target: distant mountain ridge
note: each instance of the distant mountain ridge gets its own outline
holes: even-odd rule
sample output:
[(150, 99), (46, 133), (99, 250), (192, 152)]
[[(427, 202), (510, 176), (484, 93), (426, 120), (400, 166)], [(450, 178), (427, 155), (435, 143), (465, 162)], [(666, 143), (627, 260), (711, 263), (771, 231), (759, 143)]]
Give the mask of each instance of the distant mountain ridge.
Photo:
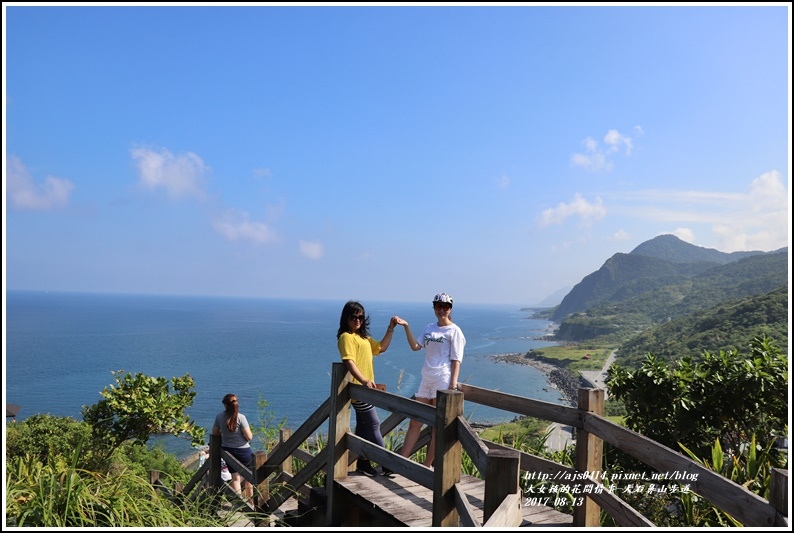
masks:
[(629, 253), (659, 258), (675, 263), (693, 263), (702, 261), (721, 264), (726, 264), (746, 257), (767, 253), (760, 251), (745, 251), (726, 253), (714, 249), (699, 247), (686, 242), (671, 234), (658, 236), (637, 246)]
[[(591, 308), (617, 304), (656, 290), (686, 282), (715, 268), (756, 256), (765, 256), (784, 253), (786, 248), (773, 252), (752, 251), (727, 253), (712, 249), (700, 247), (687, 243), (672, 235), (662, 235), (638, 245), (630, 254), (618, 253), (609, 258), (600, 269), (587, 276), (570, 291), (551, 315), (552, 320), (559, 322), (572, 314), (584, 312)], [(743, 276), (752, 278), (758, 274), (745, 272)], [(787, 275), (787, 256), (785, 269)]]
[(532, 307), (549, 308), (554, 307), (560, 304), (565, 295), (567, 295), (570, 291), (572, 287), (566, 286), (556, 291), (548, 296), (542, 301), (534, 306)]

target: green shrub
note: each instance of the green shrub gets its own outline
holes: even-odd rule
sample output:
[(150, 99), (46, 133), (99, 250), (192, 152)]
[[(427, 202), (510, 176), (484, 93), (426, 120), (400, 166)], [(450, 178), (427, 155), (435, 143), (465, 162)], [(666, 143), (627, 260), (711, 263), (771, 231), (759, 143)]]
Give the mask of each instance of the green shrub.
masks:
[[(6, 457), (8, 461), (27, 456), (32, 456), (45, 463), (52, 457), (63, 456), (70, 457), (81, 443), (90, 439), (91, 428), (89, 424), (67, 417), (60, 417), (48, 414), (36, 414), (19, 422), (13, 422), (6, 425)], [(83, 463), (84, 457), (80, 457), (79, 465)]]
[(161, 481), (170, 486), (169, 481), (186, 484), (194, 473), (183, 467), (181, 463), (174, 455), (164, 451), (161, 447), (150, 448), (139, 442), (128, 441), (121, 446), (113, 456), (113, 461), (111, 469), (116, 471), (124, 470), (148, 479), (150, 471), (155, 470), (159, 472)]

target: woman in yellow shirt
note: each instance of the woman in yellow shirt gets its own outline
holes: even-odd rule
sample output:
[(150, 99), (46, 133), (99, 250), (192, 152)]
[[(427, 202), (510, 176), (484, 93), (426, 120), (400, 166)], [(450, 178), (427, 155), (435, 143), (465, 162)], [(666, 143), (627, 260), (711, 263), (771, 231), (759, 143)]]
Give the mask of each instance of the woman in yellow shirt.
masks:
[[(369, 335), (370, 320), (366, 315), (364, 308), (358, 301), (348, 301), (343, 308), (337, 335), (339, 352), (345, 366), (354, 378), (354, 382), (375, 389), (373, 357), (384, 353), (390, 345), (395, 324), (395, 317), (391, 319), (388, 327), (380, 343)], [(380, 446), (384, 446), (378, 415), (374, 405), (355, 400), (351, 401), (356, 414), (356, 435)], [(376, 476), (377, 472), (366, 458), (360, 456), (356, 470), (369, 476)], [(390, 471), (384, 470), (384, 475), (390, 475)]]

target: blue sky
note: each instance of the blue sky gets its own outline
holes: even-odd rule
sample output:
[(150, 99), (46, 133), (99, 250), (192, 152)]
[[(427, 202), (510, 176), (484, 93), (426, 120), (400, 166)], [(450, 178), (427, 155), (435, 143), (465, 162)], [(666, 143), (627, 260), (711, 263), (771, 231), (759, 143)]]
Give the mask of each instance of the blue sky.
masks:
[(352, 6), (26, 6), (4, 2), (3, 286), (9, 289), (375, 300), (422, 301), (443, 290), (457, 302), (535, 304), (564, 287), (572, 287), (614, 255), (668, 232), (694, 244), (723, 251), (778, 249), (790, 245), (791, 95), (790, 5), (678, 6)]

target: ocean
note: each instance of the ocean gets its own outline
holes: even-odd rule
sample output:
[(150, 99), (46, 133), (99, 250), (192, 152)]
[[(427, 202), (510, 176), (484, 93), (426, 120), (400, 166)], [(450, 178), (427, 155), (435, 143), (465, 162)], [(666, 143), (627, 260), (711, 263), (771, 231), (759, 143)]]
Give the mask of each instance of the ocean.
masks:
[[(5, 403), (21, 405), (17, 421), (41, 412), (80, 419), (82, 407), (101, 401), (100, 391), (114, 382), (112, 371), (120, 370), (170, 378), (189, 374), (194, 378), (196, 397), (187, 414), (209, 434), (215, 415), (223, 409), (221, 398), (229, 392), (238, 395), (242, 411), (254, 425), (258, 422), (257, 400), (265, 399), (277, 420), (286, 419), (286, 426), (296, 430), (330, 394), (331, 364), (340, 360), (335, 340), (344, 301), (275, 299), (10, 291), (6, 292), (4, 388)], [(494, 362), (493, 355), (524, 352), (552, 344), (538, 339), (549, 332), (551, 322), (532, 318), (532, 312), (512, 305), (472, 305), (457, 302), (451, 318), (463, 331), (467, 341), (459, 382), (561, 404), (559, 392), (549, 387), (544, 373), (533, 367)], [(425, 353), (410, 351), (402, 327), (397, 328), (390, 348), (375, 360), (376, 382), (385, 383), (389, 391), (409, 398), (418, 388)], [(406, 319), (416, 335), (435, 318), (430, 301), (420, 303), (361, 301), (371, 319), (370, 332), (380, 340), (393, 314)], [(466, 403), (464, 413), (471, 422), (498, 423), (514, 419), (513, 413)], [(152, 440), (180, 458), (194, 451), (187, 440), (168, 437)]]

